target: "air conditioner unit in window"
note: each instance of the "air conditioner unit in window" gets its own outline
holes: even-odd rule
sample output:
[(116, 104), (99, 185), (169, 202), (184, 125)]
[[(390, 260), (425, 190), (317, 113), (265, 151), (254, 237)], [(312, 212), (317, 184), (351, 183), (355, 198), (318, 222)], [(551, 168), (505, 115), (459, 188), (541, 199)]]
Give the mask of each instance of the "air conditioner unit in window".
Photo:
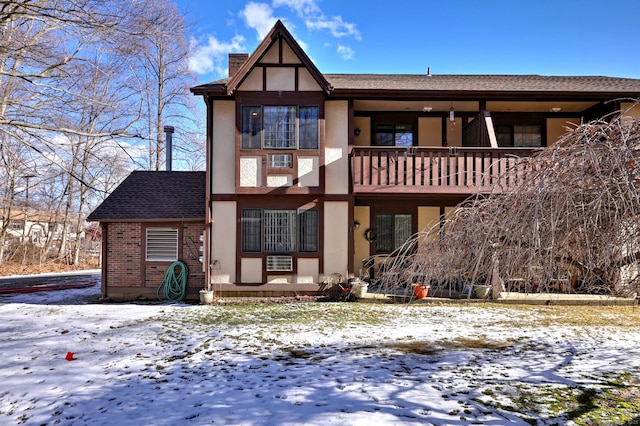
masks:
[(266, 270), (269, 272), (288, 272), (293, 271), (293, 260), (292, 256), (267, 256), (266, 263)]

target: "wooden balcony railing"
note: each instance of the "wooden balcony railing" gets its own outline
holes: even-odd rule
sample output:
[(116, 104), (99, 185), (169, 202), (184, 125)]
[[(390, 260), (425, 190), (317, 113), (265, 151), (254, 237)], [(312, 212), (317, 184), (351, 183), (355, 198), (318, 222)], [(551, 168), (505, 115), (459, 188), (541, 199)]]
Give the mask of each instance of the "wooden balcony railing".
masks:
[(487, 148), (391, 147), (353, 147), (351, 154), (351, 162), (354, 194), (371, 193), (411, 193), (458, 194), (472, 194), (482, 191), (489, 191), (498, 183), (508, 187), (516, 182), (523, 171), (523, 167), (518, 167), (518, 158), (530, 156), (533, 150), (529, 149), (511, 148), (492, 149)]

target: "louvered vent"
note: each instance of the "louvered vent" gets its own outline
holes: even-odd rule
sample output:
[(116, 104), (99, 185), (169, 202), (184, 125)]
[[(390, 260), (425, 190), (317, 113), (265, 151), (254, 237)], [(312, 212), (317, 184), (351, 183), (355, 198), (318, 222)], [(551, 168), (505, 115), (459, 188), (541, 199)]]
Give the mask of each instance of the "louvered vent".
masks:
[(268, 272), (286, 272), (293, 271), (293, 260), (292, 256), (267, 256), (267, 263), (266, 268)]

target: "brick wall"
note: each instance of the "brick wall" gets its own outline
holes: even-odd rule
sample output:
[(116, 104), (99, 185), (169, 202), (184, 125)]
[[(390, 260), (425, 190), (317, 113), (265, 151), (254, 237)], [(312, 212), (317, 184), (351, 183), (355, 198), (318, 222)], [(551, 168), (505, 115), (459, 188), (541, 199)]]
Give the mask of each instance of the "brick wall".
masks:
[(105, 255), (107, 277), (106, 282), (109, 287), (137, 287), (141, 285), (141, 264), (142, 256), (141, 223), (107, 223), (107, 230), (106, 257)]
[[(145, 262), (144, 257), (144, 239), (146, 224), (140, 223), (106, 223), (107, 231), (107, 244), (105, 260), (106, 282), (107, 286), (105, 296), (116, 299), (132, 300), (138, 298), (155, 298), (159, 287), (163, 280), (168, 269), (173, 262)], [(202, 264), (199, 260), (201, 253), (199, 249), (202, 244), (200, 237), (204, 231), (204, 223), (194, 222), (184, 222), (182, 223), (167, 223), (160, 226), (178, 227), (181, 239), (179, 260), (185, 263), (189, 271), (187, 286), (187, 298), (193, 299), (198, 297), (198, 291), (203, 288), (205, 280)], [(151, 226), (159, 226), (156, 222)]]

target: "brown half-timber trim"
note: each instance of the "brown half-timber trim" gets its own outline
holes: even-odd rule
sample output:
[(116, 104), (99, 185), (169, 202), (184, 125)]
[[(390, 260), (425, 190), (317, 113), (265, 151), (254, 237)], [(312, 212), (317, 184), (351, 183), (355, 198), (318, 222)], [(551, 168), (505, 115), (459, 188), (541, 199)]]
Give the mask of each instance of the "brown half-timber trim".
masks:
[[(280, 92), (276, 91), (264, 92), (237, 92), (236, 103), (235, 150), (236, 154), (235, 175), (235, 193), (240, 194), (278, 194), (305, 195), (309, 194), (320, 195), (325, 192), (325, 172), (324, 168), (325, 156), (325, 108), (324, 101), (325, 97), (322, 92)], [(264, 149), (252, 150), (242, 149), (242, 109), (244, 105), (268, 106), (273, 105), (318, 106), (318, 149)], [(292, 168), (287, 170), (279, 169), (277, 174), (292, 175), (292, 187), (266, 187), (266, 180), (269, 172), (268, 165), (268, 158), (269, 154), (292, 154)], [(240, 187), (240, 159), (242, 155), (251, 156), (260, 156), (262, 161), (262, 187)], [(300, 156), (317, 156), (320, 165), (319, 176), (319, 187), (296, 187), (298, 180), (298, 163), (297, 158)]]
[[(268, 275), (288, 275), (297, 276), (297, 260), (303, 258), (318, 259), (318, 273), (322, 272), (324, 268), (324, 200), (320, 197), (306, 197), (302, 196), (298, 197), (291, 196), (283, 200), (282, 197), (241, 197), (236, 198), (236, 272), (236, 281), (237, 285), (265, 285)], [(289, 255), (293, 257), (293, 270), (289, 272), (277, 273), (268, 273), (265, 268), (266, 262), (266, 257), (274, 253), (256, 252), (242, 252), (242, 229), (241, 224), (242, 210), (246, 208), (275, 209), (299, 209), (304, 208), (314, 208), (318, 210), (318, 252), (298, 252), (282, 253), (282, 255)], [(258, 258), (262, 259), (262, 283), (239, 283), (242, 277), (241, 258)]]
[(279, 43), (279, 61), (282, 62), (282, 43), (286, 42), (293, 52), (307, 69), (316, 81), (324, 93), (330, 93), (331, 89), (330, 85), (322, 74), (282, 23), (279, 19), (271, 30), (250, 56), (239, 69), (234, 76), (230, 78), (226, 85), (226, 92), (227, 96), (231, 96), (242, 83), (253, 68), (258, 65), (268, 50), (277, 42)]

